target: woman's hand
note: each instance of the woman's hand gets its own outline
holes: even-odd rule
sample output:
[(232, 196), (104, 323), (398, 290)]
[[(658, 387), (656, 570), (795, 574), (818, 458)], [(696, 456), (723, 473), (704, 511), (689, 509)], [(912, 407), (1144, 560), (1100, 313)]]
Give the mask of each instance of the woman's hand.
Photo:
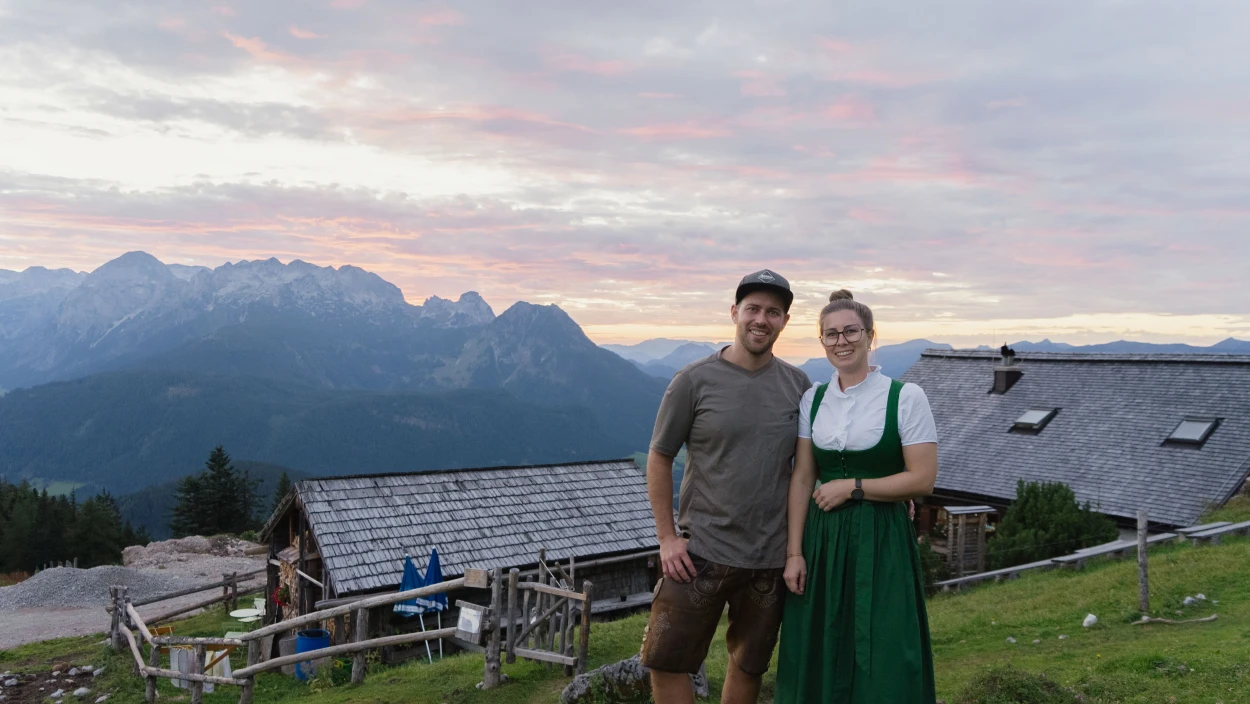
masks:
[(849, 499), (854, 486), (854, 479), (841, 479), (824, 483), (815, 490), (812, 497), (818, 507), (827, 512), (843, 504)]
[(793, 593), (797, 595), (803, 595), (805, 586), (807, 573), (805, 558), (801, 555), (788, 556), (783, 576), (788, 589)]

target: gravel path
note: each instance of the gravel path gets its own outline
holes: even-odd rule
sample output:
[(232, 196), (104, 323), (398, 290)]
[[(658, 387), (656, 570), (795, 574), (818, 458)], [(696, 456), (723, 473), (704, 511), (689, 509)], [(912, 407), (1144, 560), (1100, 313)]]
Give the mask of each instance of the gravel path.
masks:
[[(180, 556), (161, 567), (128, 568), (117, 566), (107, 566), (90, 569), (58, 568), (47, 570), (18, 585), (0, 588), (0, 650), (31, 642), (56, 638), (106, 632), (111, 618), (103, 608), (107, 602), (108, 587), (113, 584), (126, 584), (133, 600), (220, 580), (223, 572), (250, 572), (264, 567), (263, 557)], [(178, 606), (188, 605), (207, 598), (213, 592), (204, 592), (138, 608), (141, 615), (155, 615)], [(264, 583), (261, 574), (251, 585)]]

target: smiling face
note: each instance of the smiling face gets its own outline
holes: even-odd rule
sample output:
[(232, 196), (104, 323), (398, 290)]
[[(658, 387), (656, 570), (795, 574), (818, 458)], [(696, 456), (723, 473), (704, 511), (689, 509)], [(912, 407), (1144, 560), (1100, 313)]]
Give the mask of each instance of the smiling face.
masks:
[[(868, 369), (869, 364), (869, 352), (874, 333), (864, 329), (864, 323), (854, 310), (837, 310), (827, 314), (821, 321), (821, 334), (827, 357), (841, 375), (851, 374)], [(847, 342), (845, 335), (839, 335), (831, 346), (830, 342), (834, 331), (844, 332), (848, 329), (858, 329), (862, 331), (856, 342)]]
[(765, 291), (756, 291), (746, 295), (735, 305), (731, 307), (731, 317), (736, 326), (735, 344), (751, 354), (758, 356), (768, 354), (791, 316), (784, 311), (784, 303), (779, 295)]

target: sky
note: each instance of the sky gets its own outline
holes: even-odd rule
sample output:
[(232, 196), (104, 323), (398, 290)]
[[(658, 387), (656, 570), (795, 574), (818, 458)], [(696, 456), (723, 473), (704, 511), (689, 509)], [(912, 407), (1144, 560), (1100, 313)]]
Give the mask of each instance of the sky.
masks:
[(367, 268), (399, 286), (411, 302), (476, 290), (499, 312), (517, 300), (559, 304), (598, 342), (626, 343), (654, 337), (725, 340), (733, 288), (744, 274), (767, 266), (790, 279), (798, 295), (780, 351), (791, 357), (819, 356), (815, 318), (830, 290), (845, 287), (873, 308), (882, 343), (923, 337), (962, 346), (1043, 337), (1078, 344), (1126, 338), (1206, 344), (1250, 333), (1250, 63), (1243, 59), (1247, 3), (1104, 0), (869, 2), (422, 2), (359, 0), (58, 3), (45, 0), (0, 0), (0, 268), (20, 270), (33, 265), (89, 270), (129, 250), (145, 250), (166, 262), (205, 265), (268, 257)]

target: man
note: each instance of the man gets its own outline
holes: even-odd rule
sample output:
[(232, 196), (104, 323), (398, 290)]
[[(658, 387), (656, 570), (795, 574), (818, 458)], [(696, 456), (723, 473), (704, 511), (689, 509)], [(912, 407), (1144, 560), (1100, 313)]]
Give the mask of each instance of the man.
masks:
[[(641, 650), (642, 663), (651, 669), (655, 704), (694, 704), (694, 693), (688, 673), (695, 673), (703, 662), (725, 606), (729, 603), (728, 664), (721, 702), (728, 704), (755, 703), (778, 636), (785, 590), (782, 575), (786, 560), (787, 495), (797, 434), (797, 407), (810, 382), (804, 372), (772, 355), (772, 347), (787, 323), (793, 296), (787, 281), (777, 273), (765, 269), (742, 278), (730, 314), (736, 328), (734, 343), (686, 367), (674, 376), (662, 401), (655, 424), (647, 464), (648, 491), (660, 543), (663, 575), (657, 587)], [(672, 461), (684, 443), (687, 449), (685, 473), (680, 492), (678, 526), (672, 525)]]

